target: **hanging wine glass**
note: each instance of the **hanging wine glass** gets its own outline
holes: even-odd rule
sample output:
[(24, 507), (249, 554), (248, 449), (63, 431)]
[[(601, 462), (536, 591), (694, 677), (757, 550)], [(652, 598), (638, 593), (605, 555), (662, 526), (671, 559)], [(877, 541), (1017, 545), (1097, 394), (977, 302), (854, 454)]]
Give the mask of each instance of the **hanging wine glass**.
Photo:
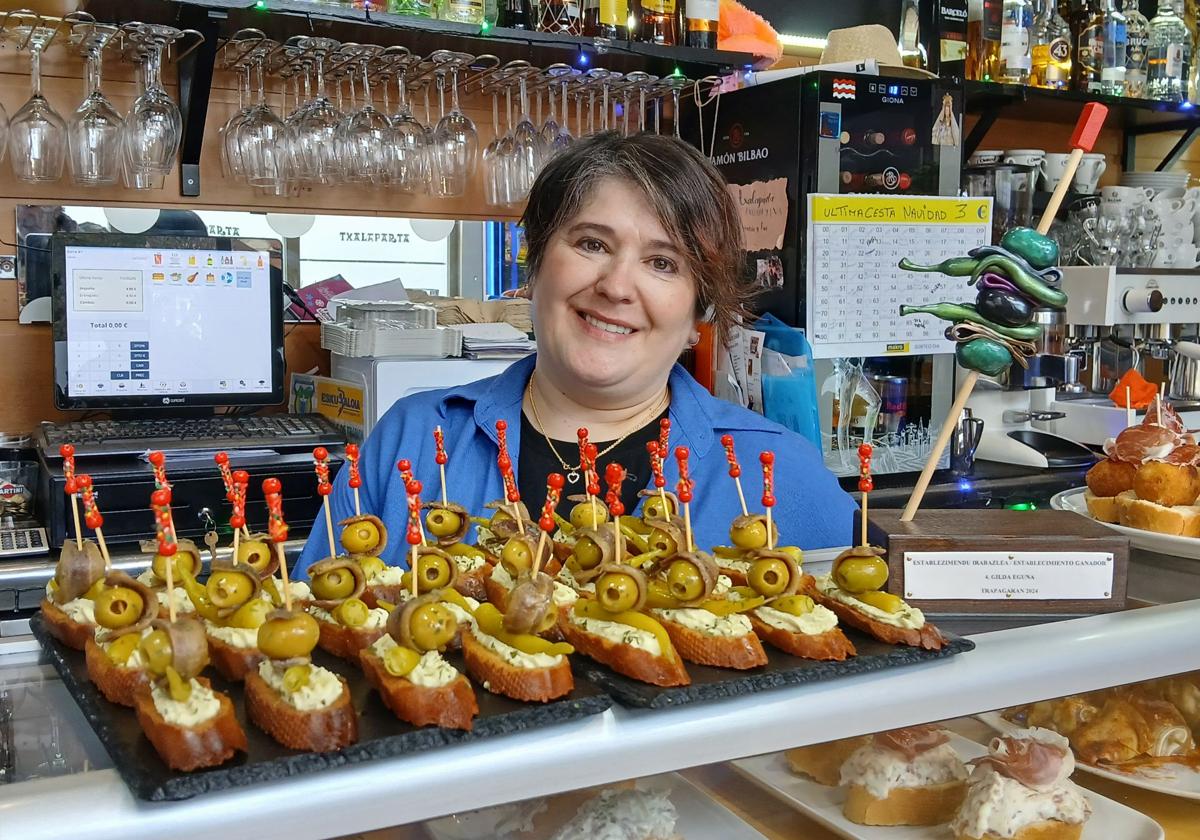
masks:
[(132, 171), (165, 176), (175, 165), (182, 136), (182, 119), (178, 106), (163, 87), (161, 73), (164, 48), (180, 36), (180, 31), (171, 27), (137, 23), (136, 37), (145, 43), (143, 70), (145, 89), (132, 105), (125, 127), (125, 155)]
[(401, 67), (397, 73), (398, 102), (399, 110), (391, 119), (391, 132), (387, 147), (389, 151), (389, 179), (391, 184), (402, 192), (413, 193), (424, 189), (428, 179), (429, 159), (429, 147), (426, 129), (413, 115), (410, 105), (406, 81), (407, 68)]
[(443, 68), (437, 72), (436, 81), (440, 96), (443, 92), (449, 74), (452, 102), (451, 111), (440, 119), (434, 132), (434, 194), (443, 197), (457, 196), (465, 193), (467, 184), (477, 167), (478, 137), (474, 123), (460, 109), (458, 90), (459, 58), (453, 58), (447, 73)]
[(117, 184), (121, 173), (121, 162), (123, 118), (101, 91), (101, 71), (103, 51), (117, 32), (117, 27), (89, 23), (73, 26), (72, 40), (86, 55), (86, 96), (71, 118), (68, 130), (69, 162), (73, 181), (82, 186), (104, 186)]
[(41, 92), (41, 58), (43, 49), (54, 38), (55, 30), (43, 27), (32, 27), (27, 33), (21, 32), (30, 49), (31, 78), (31, 97), (12, 117), (9, 140), (12, 147), (11, 165), (14, 176), (19, 180), (32, 183), (56, 181), (61, 177), (66, 159), (67, 146), (65, 121), (51, 106)]

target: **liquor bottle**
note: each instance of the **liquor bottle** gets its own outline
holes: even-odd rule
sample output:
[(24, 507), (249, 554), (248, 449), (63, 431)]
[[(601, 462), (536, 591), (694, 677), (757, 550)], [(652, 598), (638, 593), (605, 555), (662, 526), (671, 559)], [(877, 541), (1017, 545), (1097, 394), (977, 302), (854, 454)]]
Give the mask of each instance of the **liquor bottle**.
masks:
[(637, 39), (642, 42), (673, 46), (678, 43), (676, 0), (641, 0), (640, 5), (641, 14), (637, 24)]
[(996, 81), (999, 77), (1001, 43), (1003, 24), (1003, 0), (983, 0), (983, 11), (981, 36), (982, 48), (980, 63), (980, 78), (986, 81)]
[(1101, 67), (1103, 60), (1104, 39), (1103, 41), (1104, 14), (1097, 0), (1085, 0), (1077, 8), (1073, 21), (1076, 34), (1075, 65), (1075, 89), (1080, 92), (1099, 93), (1101, 89)]
[(1059, 13), (1057, 0), (1043, 0), (1043, 7), (1034, 20), (1033, 29), (1032, 66), (1030, 84), (1037, 87), (1056, 89), (1067, 89), (1070, 84), (1072, 59), (1071, 32), (1069, 26)]
[(1124, 0), (1124, 15), (1126, 19), (1126, 52), (1125, 95), (1129, 97), (1147, 98), (1149, 30), (1148, 20), (1140, 13), (1137, 0)]
[(476, 25), (482, 25), (484, 18), (484, 7), (483, 0), (440, 0), (438, 7), (438, 17), (443, 20)]
[(684, 10), (686, 22), (686, 46), (707, 49), (717, 49), (717, 34), (719, 18), (719, 0), (687, 0)]
[(922, 37), (919, 4), (918, 0), (901, 0), (901, 14), (898, 43), (902, 63), (906, 66), (919, 69), (926, 69), (928, 64), (928, 55), (922, 41)]
[(973, 80), (979, 80), (983, 78), (982, 67), (983, 41), (982, 37), (983, 23), (983, 0), (969, 0), (967, 27), (967, 53), (966, 78)]
[(525, 30), (534, 30), (534, 16), (530, 0), (503, 0), (500, 12), (499, 25), (503, 27)]
[(1104, 0), (1103, 7), (1102, 37), (1103, 57), (1101, 64), (1101, 92), (1106, 95), (1125, 96), (1125, 78), (1127, 33), (1125, 16), (1116, 6), (1115, 0)]
[(1187, 98), (1187, 83), (1191, 54), (1191, 35), (1186, 24), (1177, 9), (1178, 3), (1171, 0), (1159, 0), (1157, 13), (1149, 25), (1150, 31), (1148, 55), (1148, 94), (1151, 98), (1173, 102), (1181, 102)]
[(999, 81), (1009, 83), (1028, 84), (1032, 61), (1031, 56), (1032, 0), (1004, 0), (1002, 7), (1002, 27), (1000, 55)]

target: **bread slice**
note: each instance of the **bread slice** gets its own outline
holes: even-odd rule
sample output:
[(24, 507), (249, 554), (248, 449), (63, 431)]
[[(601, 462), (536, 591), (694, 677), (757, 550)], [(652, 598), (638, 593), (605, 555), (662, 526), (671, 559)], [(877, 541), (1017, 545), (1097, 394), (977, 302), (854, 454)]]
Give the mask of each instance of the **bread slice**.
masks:
[(93, 623), (82, 623), (73, 621), (65, 611), (52, 601), (46, 598), (41, 601), (41, 611), (44, 625), (51, 636), (70, 648), (83, 651), (87, 642), (93, 639), (98, 626)]
[(432, 688), (416, 685), (407, 679), (389, 674), (382, 659), (369, 649), (360, 652), (360, 664), (369, 683), (378, 690), (386, 706), (399, 718), (417, 727), (432, 725), (469, 731), (479, 710), (474, 692), (469, 681), (460, 673), (455, 679), (443, 686)]
[(88, 639), (84, 648), (86, 665), (89, 678), (101, 693), (109, 702), (129, 707), (134, 706), (136, 691), (150, 685), (144, 668), (128, 668), (114, 663), (101, 646), (92, 639)]
[(947, 642), (936, 626), (927, 620), (921, 628), (903, 628), (880, 621), (857, 610), (852, 606), (827, 596), (818, 588), (810, 575), (802, 587), (804, 593), (835, 613), (841, 624), (854, 627), (881, 641), (891, 644), (903, 644), (930, 650), (940, 650)]
[(1140, 499), (1132, 499), (1121, 506), (1119, 518), (1120, 524), (1129, 527), (1176, 536), (1200, 537), (1200, 506), (1186, 505), (1167, 507)]
[[(150, 687), (148, 683), (137, 691), (134, 705), (135, 713), (144, 733), (164, 762), (174, 770), (185, 771), (220, 765), (231, 758), (238, 752), (246, 752), (248, 748), (246, 736), (237, 719), (232, 701), (226, 694), (215, 692), (221, 706), (215, 716), (195, 726), (182, 726), (169, 722), (162, 717), (154, 703)], [(197, 677), (198, 681), (206, 687), (210, 686), (208, 679)]]
[(709, 635), (674, 621), (667, 619), (656, 613), (655, 618), (666, 630), (678, 654), (686, 661), (709, 666), (743, 670), (765, 666), (768, 660), (758, 636), (752, 632), (739, 637)]
[(786, 653), (808, 659), (827, 661), (843, 661), (850, 656), (856, 655), (856, 649), (840, 628), (835, 627), (823, 633), (815, 634), (806, 634), (772, 626), (763, 621), (750, 611), (748, 617), (757, 636), (774, 647)]
[(242, 682), (248, 672), (256, 670), (265, 657), (257, 648), (241, 648), (209, 635), (208, 640), (210, 661), (225, 680), (233, 682)]
[(1083, 829), (1083, 823), (1074, 824), (1056, 820), (1046, 820), (1023, 827), (1010, 837), (1004, 837), (988, 831), (981, 837), (964, 834), (956, 834), (956, 840), (1080, 840)]
[(604, 637), (590, 633), (570, 618), (566, 617), (560, 621), (559, 627), (566, 641), (579, 652), (609, 667), (615, 671), (636, 680), (664, 687), (689, 685), (691, 681), (682, 659), (674, 649), (664, 654), (656, 655), (637, 647), (612, 641)]
[(900, 826), (929, 826), (950, 822), (966, 795), (965, 779), (940, 784), (915, 787), (898, 787), (891, 790), (886, 798), (880, 799), (872, 795), (864, 786), (853, 783), (847, 786), (847, 793), (842, 812), (848, 820), (861, 825)]
[(860, 736), (792, 749), (785, 752), (785, 757), (792, 771), (809, 777), (820, 784), (835, 787), (840, 784), (840, 768), (851, 754), (871, 741), (869, 736)]
[(491, 692), (527, 702), (548, 702), (570, 693), (574, 687), (573, 676), (568, 659), (565, 655), (555, 666), (546, 668), (523, 668), (515, 666), (479, 642), (474, 635), (477, 630), (471, 629), (462, 633), (462, 648), (467, 669), (473, 678)]
[[(1119, 496), (1096, 496), (1089, 490), (1085, 490), (1084, 498), (1089, 514), (1097, 521), (1109, 523), (1118, 523), (1120, 514), (1120, 507)], [(1125, 492), (1132, 494), (1133, 490)]]
[(372, 629), (351, 627), (317, 618), (320, 634), (318, 644), (320, 648), (335, 656), (349, 661), (357, 665), (359, 661), (359, 652), (373, 644), (387, 632), (383, 627)]
[(320, 710), (299, 710), (290, 704), (254, 670), (245, 676), (245, 707), (248, 718), (278, 742), (292, 749), (323, 752), (341, 748), (355, 742), (358, 736), (357, 718), (348, 686), (344, 678), (338, 677), (342, 685), (342, 695), (332, 704)]

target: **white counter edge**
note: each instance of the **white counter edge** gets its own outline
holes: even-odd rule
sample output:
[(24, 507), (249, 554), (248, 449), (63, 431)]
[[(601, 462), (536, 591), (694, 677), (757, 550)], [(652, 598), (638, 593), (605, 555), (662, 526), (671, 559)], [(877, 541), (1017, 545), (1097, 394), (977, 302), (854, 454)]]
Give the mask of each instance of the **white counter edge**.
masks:
[(618, 707), (584, 721), (203, 796), (184, 802), (155, 804), (134, 800), (114, 769), (16, 784), (0, 791), (0, 835), (25, 840), (60, 838), (80, 829), (89, 840), (231, 836), (320, 838), (399, 825), (459, 811), (922, 722), (932, 721), (1200, 668), (1200, 646), (1194, 645), (1200, 601), (1189, 602), (977, 635), (975, 651), (937, 662), (662, 711), (638, 711)]

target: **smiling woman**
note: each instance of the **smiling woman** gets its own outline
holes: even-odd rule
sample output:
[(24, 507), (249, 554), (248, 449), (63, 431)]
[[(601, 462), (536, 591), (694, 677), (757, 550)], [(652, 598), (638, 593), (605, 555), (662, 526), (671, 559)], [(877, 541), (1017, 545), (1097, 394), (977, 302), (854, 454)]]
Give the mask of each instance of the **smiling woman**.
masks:
[[(406, 492), (394, 465), (399, 457), (411, 460), (415, 477), (431, 488), (439, 479), (430, 436), (434, 425), (443, 427), (449, 458), (451, 496), (474, 513), (503, 494), (497, 459), (496, 420), (505, 420), (519, 489), (531, 511), (541, 506), (549, 472), (566, 474), (559, 513), (571, 508), (570, 496), (583, 493), (576, 431), (584, 427), (599, 450), (599, 472), (615, 461), (628, 470), (622, 493), (625, 509), (632, 512), (652, 477), (646, 443), (658, 438), (661, 418), (671, 419), (669, 447), (688, 446), (696, 489), (691, 515), (697, 544), (704, 549), (725, 541), (729, 522), (742, 511), (728, 479), (720, 437), (729, 432), (747, 461), (768, 449), (776, 454), (775, 514), (787, 542), (811, 549), (849, 543), (854, 504), (824, 467), (819, 453), (806, 439), (756, 414), (711, 396), (676, 362), (682, 351), (697, 341), (700, 322), (709, 320), (720, 337), (743, 314), (756, 286), (745, 272), (739, 216), (720, 175), (698, 151), (675, 139), (643, 134), (628, 137), (605, 132), (575, 144), (546, 165), (531, 192), (524, 217), (537, 352), (498, 376), (457, 388), (418, 394), (399, 400), (376, 427), (361, 453), (363, 508), (379, 515), (392, 530), (404, 528)], [(339, 476), (332, 499), (335, 517), (353, 513), (345, 476)], [(318, 533), (306, 545), (298, 570), (321, 558), (326, 540)], [(383, 558), (403, 565), (404, 545), (397, 539)], [(667, 458), (665, 476), (673, 484), (679, 475), (673, 458)]]

